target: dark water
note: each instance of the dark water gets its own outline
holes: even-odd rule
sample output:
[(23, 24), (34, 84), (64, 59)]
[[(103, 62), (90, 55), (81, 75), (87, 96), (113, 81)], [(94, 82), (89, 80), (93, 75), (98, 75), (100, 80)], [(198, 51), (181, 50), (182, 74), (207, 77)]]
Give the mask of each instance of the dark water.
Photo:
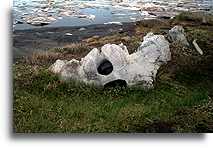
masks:
[[(160, 16), (169, 15), (173, 16), (180, 12), (185, 11), (205, 11), (209, 13), (213, 13), (213, 0), (14, 0), (13, 6), (14, 28), (15, 30), (24, 29), (46, 27), (72, 26), (82, 26), (94, 24), (114, 23), (123, 22), (130, 22), (145, 19), (155, 18), (157, 15), (150, 15), (150, 12), (156, 13)], [(44, 22), (41, 24), (45, 26), (40, 26), (40, 22)]]

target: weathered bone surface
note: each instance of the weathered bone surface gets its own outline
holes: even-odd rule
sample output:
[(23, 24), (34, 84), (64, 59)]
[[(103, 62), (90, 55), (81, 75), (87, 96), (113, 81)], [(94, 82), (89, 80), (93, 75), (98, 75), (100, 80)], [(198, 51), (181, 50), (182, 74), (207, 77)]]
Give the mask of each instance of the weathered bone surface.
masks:
[(198, 40), (196, 38), (194, 41), (193, 39), (193, 44), (195, 48), (201, 56), (202, 54), (203, 56), (203, 51), (201, 49), (198, 45), (196, 41)]
[(185, 46), (189, 46), (189, 44), (185, 36), (184, 28), (181, 26), (177, 26), (179, 25), (175, 26), (170, 30), (169, 31), (169, 36), (171, 37), (172, 41), (177, 42)]
[(99, 86), (103, 86), (111, 82), (118, 80), (122, 80), (126, 82), (130, 86), (139, 84), (140, 85), (147, 89), (152, 88), (155, 77), (160, 66), (165, 63), (171, 59), (171, 55), (168, 42), (163, 35), (155, 35), (152, 33), (148, 33), (144, 38), (144, 40), (138, 48), (137, 51), (132, 54), (128, 53), (127, 47), (122, 44), (118, 45), (112, 44), (107, 44), (103, 46), (100, 50), (96, 48), (93, 49), (80, 61), (73, 59), (70, 61), (63, 60), (58, 60), (49, 68), (52, 72), (60, 75), (63, 80), (72, 79), (79, 80), (90, 84), (92, 83)]

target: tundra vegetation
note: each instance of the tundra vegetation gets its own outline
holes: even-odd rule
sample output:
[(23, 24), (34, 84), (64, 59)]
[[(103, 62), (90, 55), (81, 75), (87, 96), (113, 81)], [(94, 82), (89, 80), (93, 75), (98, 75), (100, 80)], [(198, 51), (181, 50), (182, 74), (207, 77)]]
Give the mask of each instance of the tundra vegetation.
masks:
[[(15, 62), (12, 67), (13, 77), (13, 128), (14, 132), (23, 133), (47, 132), (56, 133), (66, 132), (79, 133), (91, 133), (144, 132), (197, 132), (213, 132), (213, 33), (213, 16), (201, 13), (183, 13), (170, 20), (149, 20), (137, 22), (135, 28), (131, 33), (125, 32), (119, 32), (116, 34), (102, 37), (94, 36), (84, 40), (80, 43), (72, 43), (63, 47), (36, 52)], [(73, 81), (66, 82), (61, 81), (59, 77), (49, 72), (47, 68), (58, 59), (65, 59), (69, 60), (73, 58), (79, 59), (83, 57), (94, 47), (100, 47), (107, 43), (113, 43), (118, 44), (122, 42), (128, 49), (130, 53), (134, 52), (146, 34), (151, 31), (158, 34), (162, 34), (169, 39), (167, 35), (168, 30), (177, 25), (182, 25), (185, 30), (186, 36), (191, 46), (184, 48), (177, 43), (171, 43), (170, 48), (172, 55), (172, 60), (159, 69), (156, 80), (154, 89), (146, 91), (137, 86), (124, 88), (124, 87), (117, 86), (106, 88), (99, 88), (79, 82)], [(197, 52), (192, 43), (194, 39), (197, 39), (197, 43), (204, 53), (202, 56)]]

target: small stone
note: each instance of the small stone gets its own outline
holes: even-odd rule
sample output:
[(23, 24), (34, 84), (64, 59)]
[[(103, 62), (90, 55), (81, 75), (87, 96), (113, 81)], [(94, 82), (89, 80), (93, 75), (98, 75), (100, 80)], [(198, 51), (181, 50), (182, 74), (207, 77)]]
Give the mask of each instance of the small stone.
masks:
[(169, 31), (169, 36), (170, 36), (172, 41), (175, 42), (181, 43), (180, 44), (185, 46), (189, 46), (189, 44), (185, 36), (184, 28), (181, 26), (175, 26), (170, 30)]

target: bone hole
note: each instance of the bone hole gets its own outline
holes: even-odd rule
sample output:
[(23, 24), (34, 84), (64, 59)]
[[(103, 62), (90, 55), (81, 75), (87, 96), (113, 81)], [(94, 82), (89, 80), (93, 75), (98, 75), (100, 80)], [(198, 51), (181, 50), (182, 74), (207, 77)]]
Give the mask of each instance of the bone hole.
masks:
[(115, 87), (119, 86), (120, 87), (127, 87), (127, 84), (125, 80), (118, 79), (116, 80), (115, 80), (105, 84), (104, 87), (104, 88)]
[(111, 62), (109, 60), (105, 59), (103, 60), (102, 60), (97, 69), (98, 73), (102, 75), (109, 75), (113, 70), (113, 66)]

